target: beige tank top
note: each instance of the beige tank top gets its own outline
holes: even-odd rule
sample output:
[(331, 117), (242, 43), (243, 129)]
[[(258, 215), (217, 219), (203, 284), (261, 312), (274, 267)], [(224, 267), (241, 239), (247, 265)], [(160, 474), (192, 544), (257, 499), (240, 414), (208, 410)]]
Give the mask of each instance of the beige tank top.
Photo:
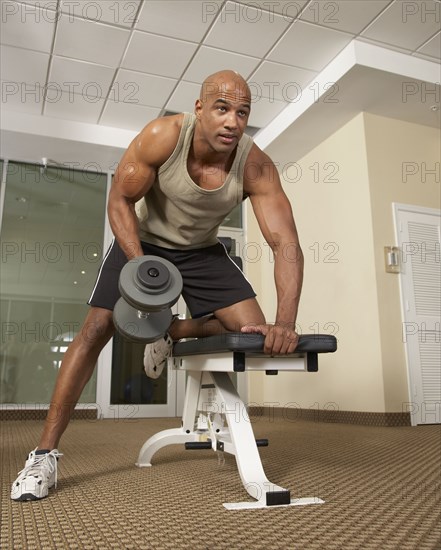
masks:
[(155, 182), (149, 192), (135, 205), (140, 227), (140, 239), (151, 244), (173, 249), (201, 248), (216, 244), (219, 226), (232, 209), (243, 200), (243, 177), (245, 162), (254, 141), (249, 136), (243, 135), (237, 147), (235, 158), (232, 167), (221, 187), (213, 190), (203, 189), (192, 180), (187, 169), (187, 159), (193, 136), (196, 119), (195, 114), (185, 113), (178, 141), (174, 151), (164, 164), (159, 168)]

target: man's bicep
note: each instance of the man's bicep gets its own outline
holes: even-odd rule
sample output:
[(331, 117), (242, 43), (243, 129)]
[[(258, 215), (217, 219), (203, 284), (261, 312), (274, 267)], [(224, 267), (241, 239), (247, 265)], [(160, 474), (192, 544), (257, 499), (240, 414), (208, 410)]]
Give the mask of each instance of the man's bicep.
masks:
[(249, 194), (250, 200), (257, 220), (262, 233), (268, 244), (277, 246), (277, 242), (297, 239), (297, 233), (293, 216), (290, 202), (283, 189), (278, 172), (275, 165), (267, 155), (258, 149), (254, 151), (254, 163), (259, 166), (258, 176), (246, 183), (246, 190)]
[(136, 137), (123, 156), (115, 172), (113, 183), (113, 191), (125, 197), (130, 202), (135, 202), (144, 196), (154, 181), (156, 174), (156, 167), (150, 164), (148, 158), (142, 154)]

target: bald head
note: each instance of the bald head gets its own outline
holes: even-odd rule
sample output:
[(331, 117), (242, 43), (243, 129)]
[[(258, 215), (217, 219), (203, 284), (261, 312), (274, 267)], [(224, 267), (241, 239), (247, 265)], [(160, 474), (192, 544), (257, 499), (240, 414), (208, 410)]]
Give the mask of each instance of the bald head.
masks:
[(246, 128), (250, 114), (251, 104), (251, 96), (249, 88), (242, 76), (232, 70), (222, 70), (207, 77), (201, 87), (200, 96), (195, 103), (196, 122), (193, 142), (193, 146), (199, 149), (199, 154), (206, 154), (215, 155), (215, 158), (224, 158), (229, 157), (237, 146)]
[(215, 95), (232, 94), (237, 97), (251, 102), (251, 95), (249, 87), (243, 77), (237, 72), (230, 70), (222, 70), (211, 75), (206, 78), (201, 87), (200, 95), (200, 99), (203, 103), (211, 96)]

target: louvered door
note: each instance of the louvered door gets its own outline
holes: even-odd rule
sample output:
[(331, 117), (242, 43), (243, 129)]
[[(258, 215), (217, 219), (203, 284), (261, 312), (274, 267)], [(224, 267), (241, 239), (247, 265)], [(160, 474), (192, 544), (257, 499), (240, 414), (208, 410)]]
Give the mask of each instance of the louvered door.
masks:
[(441, 314), (440, 224), (440, 211), (395, 204), (396, 227), (399, 246), (401, 250), (401, 272), (400, 277), (403, 312), (403, 324), (402, 333), (407, 355), (410, 401), (407, 408), (412, 414), (412, 424), (428, 424), (441, 422), (441, 334), (440, 330)]

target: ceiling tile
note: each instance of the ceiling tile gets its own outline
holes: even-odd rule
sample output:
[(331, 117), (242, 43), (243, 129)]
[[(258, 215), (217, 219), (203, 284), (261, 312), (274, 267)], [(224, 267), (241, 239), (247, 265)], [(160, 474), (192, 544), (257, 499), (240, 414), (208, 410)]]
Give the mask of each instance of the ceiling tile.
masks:
[(35, 50), (43, 52), (50, 52), (52, 44), (55, 28), (55, 22), (57, 18), (57, 13), (51, 10), (43, 9), (27, 4), (22, 4), (8, 0), (8, 2), (2, 2), (2, 13), (0, 25), (1, 43)]
[(226, 69), (237, 71), (246, 79), (257, 66), (260, 61), (258, 58), (250, 57), (209, 47), (202, 46), (195, 56), (183, 77), (186, 81), (190, 81), (198, 83), (202, 83), (206, 77), (218, 71)]
[(392, 0), (335, 0), (331, 2), (319, 2), (315, 0), (307, 6), (300, 19), (319, 25), (339, 30), (357, 34), (365, 28)]
[(165, 2), (162, 0), (150, 0), (145, 2), (140, 13), (139, 19), (136, 25), (136, 30), (142, 30), (179, 39), (200, 42), (207, 30), (214, 20), (222, 4), (221, 0), (206, 2), (199, 0), (168, 0)]
[(390, 44), (410, 50), (415, 50), (439, 30), (440, 24), (441, 3), (430, 0), (426, 0), (422, 2), (404, 2), (406, 1), (395, 2), (388, 7), (385, 12), (364, 31), (361, 35), (368, 38), (379, 41), (386, 44)]
[(66, 58), (53, 57), (48, 83), (56, 83), (62, 90), (72, 93), (83, 93), (97, 97), (106, 97), (115, 73), (115, 69), (82, 61), (78, 61)]
[(1, 110), (7, 110), (18, 111), (26, 113), (38, 115), (41, 114), (44, 98), (44, 89), (38, 86), (32, 86), (32, 90), (22, 85), (18, 85), (14, 82), (0, 81), (2, 102), (0, 104)]
[(61, 118), (71, 120), (84, 122), (92, 124), (96, 124), (98, 120), (105, 100), (101, 98), (93, 98), (87, 95), (73, 94), (63, 92), (57, 87), (47, 88), (47, 95), (44, 110), (44, 114), (51, 117)]
[(83, 20), (76, 18), (72, 19), (67, 15), (62, 15), (58, 24), (54, 53), (57, 55), (88, 61), (112, 67), (117, 67), (125, 49), (130, 34), (129, 30), (119, 28)]
[(159, 116), (160, 109), (132, 104), (111, 101), (107, 101), (103, 114), (100, 121), (100, 125), (102, 125), (123, 128), (136, 131), (140, 131), (148, 123)]
[(76, 17), (80, 17), (90, 21), (108, 23), (125, 27), (131, 27), (135, 23), (137, 14), (141, 0), (103, 0), (83, 1), (61, 0), (60, 8), (63, 13), (67, 14), (69, 18)]
[(50, 56), (48, 54), (6, 46), (2, 46), (0, 50), (1, 60), (1, 79), (19, 83), (26, 82), (32, 86), (37, 84), (41, 86), (45, 86), (49, 60)]
[(122, 69), (119, 71), (116, 79), (112, 86), (110, 97), (113, 100), (130, 103), (162, 108), (176, 85), (178, 81), (175, 79), (149, 75)]
[[(290, 65), (315, 71), (320, 71), (354, 38), (350, 35), (297, 20), (272, 51), (268, 57), (271, 61), (276, 61)], [(304, 44), (308, 45), (307, 49)]]
[(253, 97), (263, 97), (291, 102), (301, 98), (303, 88), (316, 76), (316, 72), (265, 61), (248, 80)]
[(269, 12), (270, 13), (274, 13), (282, 15), (288, 20), (292, 20), (298, 17), (302, 10), (309, 0), (271, 0), (262, 2), (247, 0), (241, 0), (241, 4), (247, 4), (252, 6)]
[(193, 112), (196, 99), (199, 98), (200, 92), (200, 84), (197, 84), (189, 82), (181, 81), (178, 85), (166, 106), (166, 110), (177, 112)]
[(419, 48), (418, 53), (425, 55), (431, 56), (435, 58), (440, 59), (441, 55), (441, 32), (436, 35), (423, 46)]
[(205, 39), (203, 44), (239, 53), (261, 57), (267, 52), (283, 33), (291, 22), (282, 16), (246, 5), (227, 2), (209, 33)]
[(265, 126), (278, 114), (286, 107), (287, 103), (275, 100), (270, 100), (267, 98), (262, 97), (252, 103), (251, 113), (249, 119), (249, 125), (261, 128)]
[(174, 78), (180, 77), (183, 71), (193, 55), (197, 48), (197, 44), (182, 41), (141, 32), (135, 31), (132, 36), (130, 43), (122, 63), (123, 68), (141, 71), (146, 73)]

